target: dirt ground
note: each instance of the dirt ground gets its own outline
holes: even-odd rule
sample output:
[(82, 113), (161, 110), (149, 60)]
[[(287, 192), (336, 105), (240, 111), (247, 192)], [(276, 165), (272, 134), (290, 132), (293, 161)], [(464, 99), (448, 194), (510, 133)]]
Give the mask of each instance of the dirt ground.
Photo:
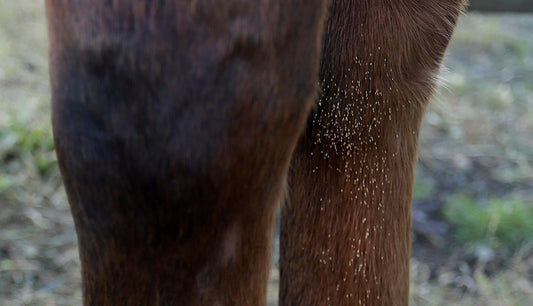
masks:
[[(442, 87), (431, 104), (423, 124), (413, 207), (413, 247), (411, 263), (411, 305), (531, 305), (533, 301), (533, 238), (522, 242), (518, 247), (511, 249), (481, 242), (466, 243), (457, 238), (455, 225), (443, 216), (451, 200), (465, 195), (480, 207), (486, 207), (494, 199), (514, 199), (527, 208), (533, 206), (533, 26), (533, 15), (464, 15), (446, 57)], [(46, 33), (43, 1), (0, 1), (0, 305), (81, 305), (79, 266), (75, 233), (58, 171), (51, 138)], [(275, 252), (269, 292), (269, 305), (276, 305), (278, 274)]]

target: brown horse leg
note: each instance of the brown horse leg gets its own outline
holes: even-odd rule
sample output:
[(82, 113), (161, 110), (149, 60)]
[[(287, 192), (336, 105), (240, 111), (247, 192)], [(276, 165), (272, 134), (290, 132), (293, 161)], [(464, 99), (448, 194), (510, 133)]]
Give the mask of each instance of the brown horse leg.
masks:
[(280, 304), (285, 305), (407, 305), (409, 292), (410, 218), (414, 166), (420, 124), (424, 109), (433, 90), (441, 61), (463, 3), (459, 0), (428, 1), (386, 0), (333, 0), (326, 26), (320, 77), (322, 92), (317, 108), (310, 117), (305, 132), (296, 149), (289, 174), (290, 200), (282, 210), (281, 233), (281, 281)]
[(58, 157), (78, 235), (82, 270), (84, 304), (89, 305), (264, 305), (270, 260), (271, 233), (275, 209), (282, 193), (290, 158), (316, 93), (322, 26), (326, 8), (323, 0), (273, 0), (255, 1), (233, 0), (113, 0), (46, 0), (49, 29), (54, 138)]

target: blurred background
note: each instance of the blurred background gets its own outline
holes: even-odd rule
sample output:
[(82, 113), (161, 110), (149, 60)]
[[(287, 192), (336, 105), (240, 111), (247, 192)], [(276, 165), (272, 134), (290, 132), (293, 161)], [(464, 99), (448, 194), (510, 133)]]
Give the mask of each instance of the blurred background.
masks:
[[(411, 305), (533, 305), (533, 13), (504, 13), (500, 11), (533, 10), (533, 0), (471, 0), (472, 6), (482, 12), (471, 12), (462, 17), (447, 54), (442, 75), (443, 84), (431, 103), (422, 128), (413, 205), (413, 247), (411, 263)], [(43, 1), (24, 1), (0, 0), (0, 305), (81, 305), (79, 265), (75, 233), (57, 167), (51, 134), (46, 31)], [(274, 306), (277, 293), (275, 286), (278, 280), (275, 255), (269, 297)]]

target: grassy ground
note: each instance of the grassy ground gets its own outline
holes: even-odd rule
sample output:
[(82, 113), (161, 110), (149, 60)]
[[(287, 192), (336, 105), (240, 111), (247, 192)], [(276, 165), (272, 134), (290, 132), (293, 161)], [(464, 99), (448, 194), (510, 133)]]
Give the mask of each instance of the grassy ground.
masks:
[(43, 1), (20, 1), (0, 0), (0, 209), (0, 305), (67, 305), (80, 304), (81, 299), (79, 269), (75, 234), (58, 173), (51, 138), (47, 57), (47, 45)]
[(533, 15), (473, 15), (462, 18), (450, 47), (445, 63), (447, 68), (442, 77), (447, 81), (434, 100), (425, 118), (422, 130), (413, 215), (414, 237), (412, 264), (412, 305), (530, 305), (533, 300), (533, 82), (533, 35)]
[[(529, 305), (533, 298), (533, 216), (533, 38), (533, 16), (489, 16), (473, 15), (462, 19), (446, 60), (447, 69), (442, 73), (448, 84), (435, 98), (424, 121), (413, 212), (414, 238), (412, 263), (411, 298), (412, 305)], [(76, 305), (81, 303), (79, 268), (76, 245), (76, 238), (54, 156), (49, 119), (49, 91), (47, 75), (46, 34), (43, 1), (0, 1), (0, 305)]]

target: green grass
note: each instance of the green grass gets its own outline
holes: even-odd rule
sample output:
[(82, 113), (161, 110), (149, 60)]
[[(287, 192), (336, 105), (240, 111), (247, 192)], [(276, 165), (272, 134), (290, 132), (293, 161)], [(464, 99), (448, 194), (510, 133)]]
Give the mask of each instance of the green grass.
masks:
[(434, 179), (426, 174), (423, 169), (418, 164), (415, 169), (415, 179), (413, 191), (413, 200), (427, 200), (434, 196), (437, 187)]
[(50, 129), (29, 128), (20, 123), (11, 123), (4, 126), (0, 126), (0, 159), (3, 163), (2, 171), (0, 175), (0, 194), (5, 193), (17, 189), (17, 185), (21, 185), (20, 176), (23, 172), (29, 180), (29, 178), (40, 179), (47, 175), (52, 171), (57, 171), (57, 162), (54, 150), (54, 145)]
[(448, 202), (442, 211), (444, 218), (452, 227), (455, 238), (461, 243), (473, 246), (480, 245), (484, 245), (494, 249), (501, 248), (507, 248), (513, 252), (517, 251), (527, 243), (531, 241), (533, 233), (533, 206), (527, 204), (522, 200), (515, 198), (493, 198), (489, 199), (486, 205), (479, 205), (470, 197), (464, 194), (456, 194), (450, 198)]

